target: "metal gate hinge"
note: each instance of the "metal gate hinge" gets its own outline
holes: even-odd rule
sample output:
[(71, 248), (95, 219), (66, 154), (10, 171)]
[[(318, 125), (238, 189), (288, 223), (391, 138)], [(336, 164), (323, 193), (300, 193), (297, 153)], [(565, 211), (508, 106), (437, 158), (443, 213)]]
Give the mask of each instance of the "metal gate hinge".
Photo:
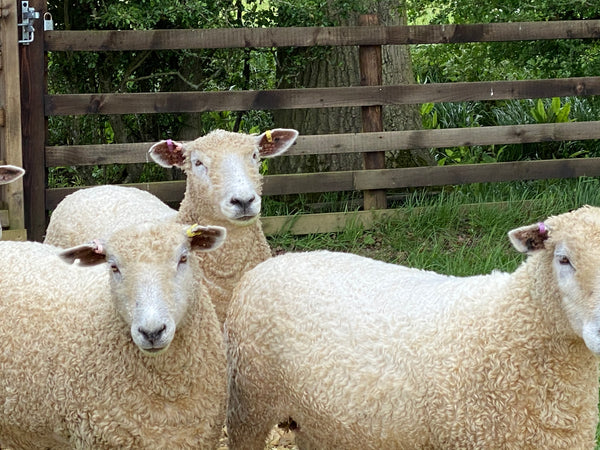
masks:
[(34, 39), (34, 34), (35, 30), (33, 26), (33, 21), (40, 18), (40, 13), (33, 8), (29, 6), (29, 1), (21, 1), (21, 23), (18, 23), (18, 27), (21, 27), (21, 40), (17, 41), (21, 44), (25, 45), (29, 45)]

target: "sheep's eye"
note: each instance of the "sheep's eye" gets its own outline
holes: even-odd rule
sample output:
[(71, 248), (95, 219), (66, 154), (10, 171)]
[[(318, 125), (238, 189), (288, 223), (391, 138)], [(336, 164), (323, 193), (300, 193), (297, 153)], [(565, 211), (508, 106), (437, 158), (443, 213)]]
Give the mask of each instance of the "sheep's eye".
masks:
[(252, 154), (252, 158), (255, 162), (256, 161), (259, 159), (259, 153), (260, 152), (256, 151)]
[(569, 258), (566, 256), (560, 256), (558, 261), (560, 265), (569, 265), (571, 264)]
[(194, 164), (197, 168), (198, 167), (203, 165), (202, 161), (198, 160), (195, 160)]
[(186, 264), (187, 264), (189, 255), (188, 254), (187, 252), (181, 254), (179, 259), (177, 267), (179, 268)]
[(120, 271), (116, 263), (111, 263), (110, 266), (110, 270), (114, 273), (120, 273)]

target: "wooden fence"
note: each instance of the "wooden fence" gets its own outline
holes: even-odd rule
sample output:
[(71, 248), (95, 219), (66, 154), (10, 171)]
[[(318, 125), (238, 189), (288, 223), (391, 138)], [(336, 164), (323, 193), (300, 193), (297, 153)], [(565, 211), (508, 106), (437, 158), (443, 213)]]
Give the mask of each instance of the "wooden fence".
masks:
[[(0, 164), (22, 165), (21, 142), (21, 111), (19, 91), (20, 78), (19, 73), (17, 33), (17, 4), (12, 0), (0, 0)], [(24, 217), (23, 186), (22, 180), (0, 187), (0, 226), (10, 228), (3, 232), (3, 238), (22, 240), (26, 238)]]
[[(48, 95), (44, 89), (44, 52), (79, 51), (109, 51), (259, 47), (356, 46), (360, 49), (384, 45), (426, 44), (556, 39), (596, 39), (600, 37), (600, 20), (571, 21), (461, 25), (324, 27), (290, 28), (123, 31), (51, 31), (43, 33), (43, 38), (21, 50), (22, 98), (28, 100), (23, 114), (24, 162), (29, 174), (26, 180), (26, 207), (30, 239), (42, 239), (46, 224), (46, 213), (75, 188), (46, 189), (46, 168), (56, 166), (77, 166), (114, 163), (138, 163), (147, 161), (146, 153), (151, 143), (69, 146), (46, 146), (45, 119), (50, 116), (96, 114), (161, 113), (263, 110), (359, 106), (365, 108), (397, 104), (407, 104), (598, 95), (600, 91), (600, 77), (558, 79), (386, 86), (367, 86), (249, 91), (115, 94), (111, 93)], [(374, 168), (364, 170), (265, 176), (264, 195), (360, 190), (365, 191), (399, 188), (527, 179), (542, 179), (600, 175), (600, 158), (577, 159), (395, 169)], [(366, 153), (380, 154), (389, 150), (591, 139), (600, 139), (600, 122), (590, 122), (503, 126), (461, 129), (384, 131), (353, 134), (301, 136), (289, 154)], [(330, 231), (344, 223), (345, 215), (306, 215), (294, 223), (293, 231), (300, 233)], [(184, 181), (137, 184), (166, 201), (179, 201), (183, 195)], [(264, 218), (265, 229), (269, 233), (282, 226), (289, 218)], [(43, 0), (32, 0), (41, 10), (46, 10)]]

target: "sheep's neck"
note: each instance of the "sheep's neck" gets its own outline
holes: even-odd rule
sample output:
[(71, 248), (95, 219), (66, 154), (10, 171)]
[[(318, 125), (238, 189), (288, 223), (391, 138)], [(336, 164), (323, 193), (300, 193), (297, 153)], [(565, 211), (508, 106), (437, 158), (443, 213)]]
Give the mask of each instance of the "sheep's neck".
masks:
[[(187, 191), (180, 205), (178, 212), (177, 220), (182, 223), (189, 224), (198, 223), (202, 225), (215, 225), (226, 226), (227, 220), (215, 213), (214, 206), (211, 202), (207, 202), (206, 199), (211, 197), (208, 193), (194, 191), (191, 195)], [(192, 190), (191, 186), (188, 186), (187, 190)]]
[[(247, 225), (237, 225), (216, 216), (209, 206), (195, 204), (193, 209), (185, 197), (176, 220), (183, 224), (197, 223), (224, 226), (227, 230), (227, 236), (221, 247), (214, 251), (208, 252), (198, 252), (209, 294), (215, 305), (217, 315), (221, 323), (225, 320), (226, 312), (231, 295), (234, 288), (243, 274), (271, 256), (270, 248), (265, 238), (259, 219)], [(204, 216), (205, 211), (212, 211)]]

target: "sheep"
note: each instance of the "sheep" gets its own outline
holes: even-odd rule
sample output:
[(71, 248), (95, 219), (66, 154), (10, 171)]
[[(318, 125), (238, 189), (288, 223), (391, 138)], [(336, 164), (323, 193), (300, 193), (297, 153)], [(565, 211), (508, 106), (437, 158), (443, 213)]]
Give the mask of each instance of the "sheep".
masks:
[(225, 328), (228, 368), (229, 403), (227, 417), (230, 449), (262, 449), (267, 431), (276, 423), (290, 417), (298, 424), (296, 439), (299, 448), (388, 449), (436, 448), (495, 449), (551, 448), (556, 449), (593, 448), (598, 415), (598, 358), (600, 345), (600, 208), (586, 206), (576, 211), (548, 218), (546, 222), (520, 227), (508, 233), (514, 248), (530, 254), (516, 271), (461, 278), (389, 264), (354, 255), (324, 251), (281, 255), (262, 263), (244, 275), (233, 295)]
[[(0, 242), (0, 340), (2, 347), (0, 362), (0, 448), (104, 449), (127, 448), (161, 449), (170, 448), (216, 448), (224, 424), (226, 403), (226, 362), (222, 331), (206, 290), (193, 274), (199, 270), (194, 250), (212, 251), (222, 243), (226, 231), (220, 227), (185, 226), (176, 223), (142, 224), (115, 231), (109, 238), (63, 250), (49, 245), (35, 242)], [(66, 264), (63, 260), (79, 260), (78, 264)]]
[[(22, 168), (16, 166), (10, 165), (0, 165), (0, 185), (6, 184), (15, 181), (23, 176), (25, 172)], [(0, 239), (2, 235), (2, 228), (0, 225)]]
[(144, 219), (162, 220), (172, 218), (181, 223), (209, 223), (227, 228), (228, 239), (219, 250), (201, 256), (204, 275), (208, 281), (209, 294), (215, 304), (218, 318), (223, 324), (232, 290), (243, 273), (272, 255), (258, 219), (261, 207), (262, 179), (259, 169), (261, 158), (270, 158), (283, 154), (296, 140), (298, 132), (292, 129), (274, 129), (257, 136), (216, 130), (191, 142), (182, 143), (165, 140), (156, 143), (148, 151), (156, 162), (165, 167), (181, 167), (187, 175), (186, 192), (177, 213), (151, 194), (137, 189), (114, 186), (101, 186), (78, 191), (66, 197), (53, 211), (44, 242), (63, 247), (72, 246), (81, 241), (108, 234), (117, 227)]

